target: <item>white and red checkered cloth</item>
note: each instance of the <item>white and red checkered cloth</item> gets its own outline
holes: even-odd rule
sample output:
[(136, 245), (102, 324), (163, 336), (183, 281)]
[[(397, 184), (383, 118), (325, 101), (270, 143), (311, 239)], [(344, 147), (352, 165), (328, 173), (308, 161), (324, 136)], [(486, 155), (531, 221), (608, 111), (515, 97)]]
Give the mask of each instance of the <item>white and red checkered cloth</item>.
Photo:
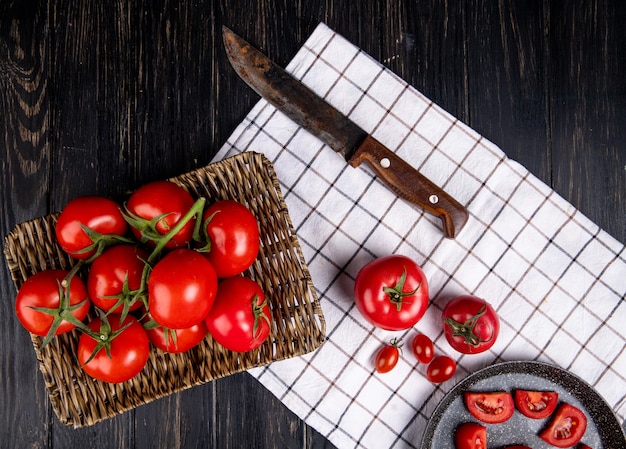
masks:
[[(417, 448), (433, 408), (458, 380), (482, 367), (504, 360), (537, 360), (556, 364), (585, 379), (603, 396), (622, 421), (626, 416), (626, 254), (623, 246), (493, 144), (462, 123), (324, 24), (320, 24), (286, 69), (467, 207), (471, 218), (456, 239), (445, 239), (440, 221), (398, 198), (365, 167), (353, 168), (331, 149), (262, 100), (257, 103), (218, 153), (217, 159), (243, 151), (263, 152), (273, 163), (327, 322), (327, 342), (316, 352), (252, 370), (251, 374), (300, 417), (340, 448)], [(393, 333), (374, 328), (363, 319), (353, 304), (352, 287), (358, 270), (373, 258), (394, 253), (407, 255), (421, 265), (428, 278), (432, 301), (425, 316), (411, 331)], [(443, 336), (439, 317), (447, 298), (468, 292), (489, 300), (501, 319), (501, 334), (492, 349), (480, 355), (462, 356), (451, 349)], [(419, 331), (434, 339), (437, 353), (452, 355), (460, 364), (454, 379), (437, 386), (429, 382), (407, 347), (397, 368), (385, 375), (374, 373), (373, 358), (378, 349), (396, 335), (408, 342)]]

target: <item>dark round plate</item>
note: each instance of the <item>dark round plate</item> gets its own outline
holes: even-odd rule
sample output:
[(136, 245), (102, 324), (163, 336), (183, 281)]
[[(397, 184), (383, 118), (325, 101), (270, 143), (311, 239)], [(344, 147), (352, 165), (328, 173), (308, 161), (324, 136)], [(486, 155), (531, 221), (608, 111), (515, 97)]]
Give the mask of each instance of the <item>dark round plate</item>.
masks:
[[(469, 421), (476, 421), (470, 414), (463, 401), (463, 392), (468, 391), (487, 391), (504, 390), (512, 392), (517, 389), (558, 391), (560, 402), (568, 402), (584, 411), (588, 419), (588, 426), (582, 441), (594, 449), (609, 449), (626, 448), (626, 436), (614, 412), (604, 400), (588, 383), (569, 372), (556, 366), (540, 362), (517, 361), (497, 364), (487, 367), (468, 376), (457, 384), (442, 400), (435, 409), (430, 419), (421, 442), (421, 449), (455, 449), (453, 436), (458, 424)], [(535, 449), (548, 449), (553, 448), (538, 437), (538, 433), (546, 426), (549, 419), (535, 420), (527, 418), (517, 411), (510, 420), (501, 424), (487, 425), (488, 448), (499, 449), (513, 444), (526, 445)]]

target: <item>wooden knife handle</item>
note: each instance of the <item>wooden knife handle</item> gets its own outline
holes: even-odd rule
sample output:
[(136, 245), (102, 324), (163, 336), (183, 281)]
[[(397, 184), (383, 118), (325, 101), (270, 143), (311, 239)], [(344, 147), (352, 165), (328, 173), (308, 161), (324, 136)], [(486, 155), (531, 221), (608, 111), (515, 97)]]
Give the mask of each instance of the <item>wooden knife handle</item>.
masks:
[(446, 237), (453, 238), (457, 235), (468, 220), (468, 212), (463, 206), (439, 187), (382, 144), (372, 137), (368, 135), (347, 162), (354, 167), (360, 165), (363, 161), (367, 162), (377, 175), (384, 180), (393, 191), (403, 198), (421, 207), (428, 212), (441, 218), (443, 222), (443, 226)]

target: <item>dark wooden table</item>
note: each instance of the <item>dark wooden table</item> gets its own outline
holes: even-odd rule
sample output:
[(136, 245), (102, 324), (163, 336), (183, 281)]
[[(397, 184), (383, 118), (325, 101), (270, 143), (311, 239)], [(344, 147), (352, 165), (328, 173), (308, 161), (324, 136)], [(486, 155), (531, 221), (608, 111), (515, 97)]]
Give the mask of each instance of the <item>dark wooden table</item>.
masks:
[[(459, 1), (427, 0), (250, 0), (144, 1), (1, 0), (0, 13), (0, 225), (3, 236), (18, 223), (61, 209), (68, 200), (80, 194), (118, 195), (151, 180), (166, 178), (210, 163), (212, 156), (259, 98), (229, 68), (221, 41), (221, 25), (226, 24), (284, 66), (321, 20), (386, 65), (440, 105), (490, 139), (619, 240), (626, 241), (626, 2), (581, 0)], [(159, 400), (89, 428), (74, 430), (59, 423), (51, 409), (28, 334), (20, 326), (13, 309), (15, 290), (5, 264), (0, 273), (1, 307), (0, 346), (0, 448), (145, 448), (164, 447), (274, 448), (333, 447), (325, 439), (302, 422), (245, 372)]]

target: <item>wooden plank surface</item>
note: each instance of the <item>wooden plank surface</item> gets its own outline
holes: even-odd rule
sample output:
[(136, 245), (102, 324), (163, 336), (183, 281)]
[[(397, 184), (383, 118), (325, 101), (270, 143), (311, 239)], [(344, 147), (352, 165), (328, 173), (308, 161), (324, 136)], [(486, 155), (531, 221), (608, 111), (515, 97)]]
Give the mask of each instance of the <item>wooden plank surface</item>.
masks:
[[(0, 6), (0, 225), (3, 237), (16, 224), (60, 209), (70, 198), (82, 194), (117, 195), (151, 180), (166, 178), (206, 164), (258, 99), (229, 68), (221, 43), (221, 24), (226, 24), (282, 65), (287, 63), (321, 20), (494, 142), (620, 241), (626, 241), (626, 127), (626, 48), (623, 44), (626, 2), (604, 0), (452, 2), (441, 0), (234, 1), (76, 2), (68, 0), (4, 1)], [(74, 430), (61, 425), (52, 412), (28, 336), (13, 315), (14, 288), (5, 265), (0, 274), (2, 325), (0, 329), (0, 447), (64, 448), (69, 447), (127, 448), (176, 447), (236, 448), (251, 447), (320, 448), (333, 446), (299, 419), (245, 372), (166, 398), (89, 428)]]

